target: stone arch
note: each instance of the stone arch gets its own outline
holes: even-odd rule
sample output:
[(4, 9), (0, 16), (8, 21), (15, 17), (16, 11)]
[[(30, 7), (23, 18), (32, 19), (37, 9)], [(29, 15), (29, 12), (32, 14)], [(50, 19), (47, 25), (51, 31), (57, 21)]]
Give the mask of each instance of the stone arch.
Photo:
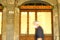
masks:
[[(43, 1), (27, 1), (23, 3), (18, 7), (25, 6), (51, 6), (52, 7), (51, 10), (53, 7), (50, 3)], [(23, 9), (23, 8), (22, 7), (22, 9)]]
[[(56, 2), (59, 0), (41, 0), (47, 2), (54, 7), (53, 10), (53, 25), (54, 31), (53, 29), (54, 36), (54, 40), (59, 40), (59, 28), (58, 21), (59, 23), (58, 19), (58, 15), (59, 17), (58, 13), (59, 15), (58, 10), (58, 6), (57, 8), (58, 3)], [(26, 1), (21, 1), (22, 3), (21, 2), (20, 6), (29, 1), (27, 0), (28, 1), (24, 0)], [(57, 20), (56, 21), (56, 19), (57, 19)]]
[(45, 1), (27, 1), (23, 3), (22, 2), (21, 7), (23, 5), (27, 5), (25, 6), (30, 5), (38, 5), (47, 6), (48, 5), (53, 6), (51, 4)]

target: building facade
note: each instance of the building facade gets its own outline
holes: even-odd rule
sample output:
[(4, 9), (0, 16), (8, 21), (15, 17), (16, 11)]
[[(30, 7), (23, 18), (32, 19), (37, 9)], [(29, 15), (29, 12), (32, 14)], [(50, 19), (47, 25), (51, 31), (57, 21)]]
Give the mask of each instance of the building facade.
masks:
[[(26, 2), (26, 1), (32, 1), (32, 0), (2, 0), (0, 2), (2, 4), (3, 8), (1, 12), (2, 12), (2, 27), (1, 27), (1, 33), (0, 34), (1, 34), (1, 37), (0, 38), (1, 40), (22, 40), (22, 39), (20, 39), (20, 31), (21, 31), (20, 29), (20, 25), (21, 25), (20, 21), (21, 22), (21, 19), (20, 18), (21, 18), (21, 16), (20, 15), (22, 15), (22, 17), (26, 17), (26, 15), (28, 15), (28, 14), (26, 14), (26, 11), (24, 12), (26, 14), (25, 16), (23, 14), (20, 14), (21, 13), (21, 8), (20, 7), (21, 5), (23, 5), (24, 2)], [(39, 1), (44, 1), (44, 2), (47, 2), (53, 6), (52, 11), (53, 12), (52, 18), (53, 20), (52, 20), (53, 22), (52, 22), (52, 32), (53, 32), (53, 34), (52, 37), (54, 40), (60, 40), (60, 35), (59, 35), (60, 34), (59, 30), (60, 31), (60, 25), (59, 24), (60, 24), (60, 1), (59, 0), (39, 0)], [(27, 37), (24, 39), (23, 40), (26, 40)], [(29, 20), (27, 16), (27, 20)], [(22, 19), (23, 20), (22, 23), (23, 23), (24, 19)], [(30, 25), (28, 24), (27, 26)], [(34, 2), (35, 0), (33, 0)], [(34, 15), (34, 13), (32, 15)], [(23, 29), (22, 27), (21, 29)], [(21, 32), (22, 34), (23, 32)], [(29, 40), (29, 39), (27, 39), (27, 40)], [(33, 38), (32, 40), (34, 40)], [(22, 24), (23, 27), (23, 24)], [(24, 31), (22, 30), (22, 31)], [(29, 32), (27, 31), (29, 33)], [(22, 12), (23, 13), (23, 12)], [(25, 25), (26, 26), (26, 25)], [(32, 36), (31, 36), (32, 37)]]

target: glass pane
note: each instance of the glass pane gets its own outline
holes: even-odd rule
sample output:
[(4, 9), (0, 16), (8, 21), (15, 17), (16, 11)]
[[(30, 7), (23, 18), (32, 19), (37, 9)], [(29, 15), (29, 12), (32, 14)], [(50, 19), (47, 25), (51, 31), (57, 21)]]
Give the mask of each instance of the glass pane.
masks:
[(35, 20), (35, 12), (29, 12), (29, 34), (35, 34), (35, 29), (33, 23)]
[(21, 12), (21, 34), (27, 34), (27, 12)]
[(1, 35), (1, 31), (2, 23), (2, 12), (0, 12), (0, 33)]
[[(42, 27), (44, 31), (44, 34), (52, 34), (51, 22), (51, 12), (37, 12), (37, 19), (40, 23), (40, 24)], [(47, 30), (48, 30), (48, 31), (47, 32)]]

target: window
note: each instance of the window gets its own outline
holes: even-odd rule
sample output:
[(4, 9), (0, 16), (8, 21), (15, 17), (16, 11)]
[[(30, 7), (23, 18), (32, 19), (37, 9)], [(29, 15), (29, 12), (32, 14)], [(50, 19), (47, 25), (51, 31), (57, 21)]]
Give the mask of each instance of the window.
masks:
[(0, 33), (1, 35), (1, 31), (2, 23), (2, 12), (0, 12)]

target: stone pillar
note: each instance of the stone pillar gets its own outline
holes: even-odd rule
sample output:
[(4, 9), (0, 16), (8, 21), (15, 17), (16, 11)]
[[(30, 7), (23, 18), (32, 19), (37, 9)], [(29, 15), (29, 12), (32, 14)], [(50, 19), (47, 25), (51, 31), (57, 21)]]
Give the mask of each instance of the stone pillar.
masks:
[[(56, 3), (57, 10), (56, 13), (57, 11), (57, 17), (58, 15), (57, 19), (59, 19), (55, 21), (58, 22), (56, 24), (58, 25), (56, 29), (55, 27), (55, 35), (56, 39), (55, 37), (56, 40), (60, 40), (60, 0), (56, 0), (57, 5)], [(55, 9), (56, 9), (56, 8), (55, 7)]]
[(3, 21), (2, 26), (3, 24), (2, 29), (2, 40), (6, 40), (6, 16), (7, 10), (6, 6), (3, 10)]
[[(16, 0), (2, 0), (2, 4), (4, 5), (3, 14), (3, 22), (2, 35), (2, 40), (14, 40), (14, 18), (15, 8), (14, 1)], [(5, 7), (6, 7), (6, 8), (5, 9)]]
[(16, 6), (15, 11), (14, 17), (15, 15), (14, 20), (14, 40), (19, 40), (19, 10)]
[[(14, 10), (11, 9), (11, 6), (9, 7), (9, 6), (7, 6), (7, 12), (6, 15), (7, 17), (6, 17), (7, 19), (6, 19), (6, 40), (14, 40)], [(10, 8), (10, 9), (9, 9)], [(14, 8), (13, 9), (14, 9)], [(11, 10), (10, 9), (11, 9)]]
[(53, 29), (54, 36), (54, 40), (59, 40), (59, 33), (58, 22), (58, 10), (56, 4), (53, 9), (53, 27), (54, 31)]
[(59, 40), (60, 40), (60, 2), (59, 4)]
[(60, 0), (58, 0), (58, 7), (59, 19), (59, 40), (60, 40)]
[[(19, 0), (15, 1), (17, 0), (2, 0), (2, 4), (5, 6), (3, 10), (3, 21), (2, 34), (2, 40), (19, 40), (19, 9), (17, 7), (17, 1)], [(6, 7), (6, 8), (5, 9), (5, 7)]]

